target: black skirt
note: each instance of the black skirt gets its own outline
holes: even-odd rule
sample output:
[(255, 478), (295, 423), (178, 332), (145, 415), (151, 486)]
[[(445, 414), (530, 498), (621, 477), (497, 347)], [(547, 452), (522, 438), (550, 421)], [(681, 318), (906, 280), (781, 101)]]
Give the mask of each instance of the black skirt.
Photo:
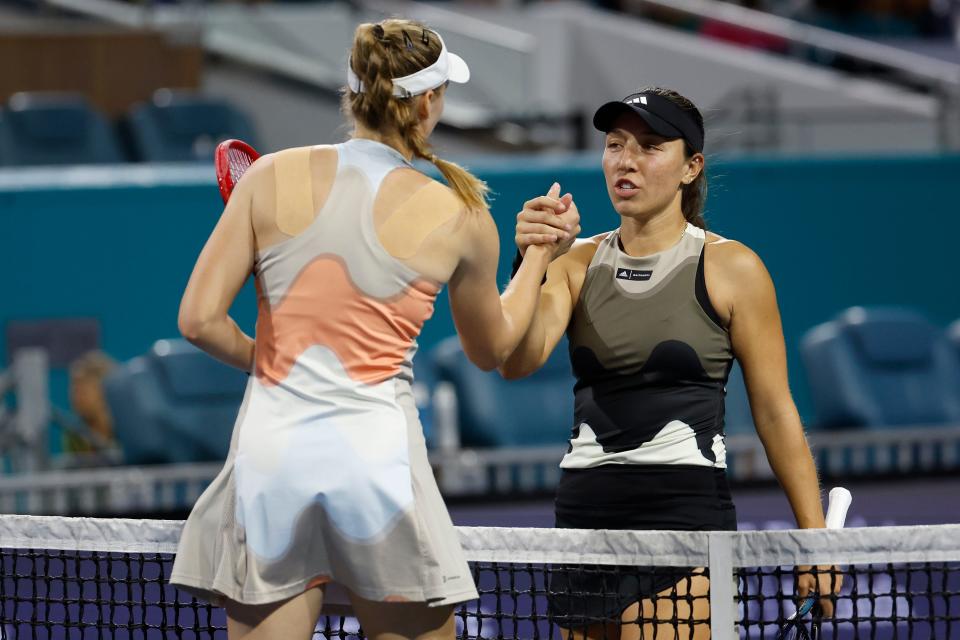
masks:
[[(591, 469), (564, 469), (557, 491), (555, 506), (555, 527), (562, 528), (641, 530), (736, 530), (736, 515), (724, 469), (683, 465), (605, 465)], [(564, 565), (552, 567), (548, 590), (548, 610), (553, 621), (566, 628), (577, 628), (597, 623), (619, 621), (624, 610), (632, 604), (669, 588), (692, 575), (695, 567), (581, 566)]]

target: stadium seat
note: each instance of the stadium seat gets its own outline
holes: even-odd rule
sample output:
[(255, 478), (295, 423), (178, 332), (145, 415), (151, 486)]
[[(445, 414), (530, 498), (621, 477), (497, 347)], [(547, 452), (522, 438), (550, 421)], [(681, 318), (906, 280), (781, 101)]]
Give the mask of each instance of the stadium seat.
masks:
[(726, 388), (725, 409), (725, 434), (754, 433), (755, 429), (750, 408), (748, 397), (741, 369), (736, 360), (731, 370)]
[(224, 460), (228, 451), (231, 432), (241, 403), (248, 378), (246, 374), (217, 361), (185, 341), (178, 340), (158, 340), (147, 354), (133, 359), (117, 368), (104, 382), (105, 394), (114, 419), (114, 430), (127, 464), (176, 463)]
[(218, 142), (230, 138), (241, 139), (256, 147), (253, 129), (248, 117), (227, 101), (186, 92), (175, 92), (168, 90), (160, 90), (155, 93), (152, 102), (134, 107), (128, 115), (129, 132), (140, 160), (148, 162), (165, 162), (212, 161), (214, 148)]
[(0, 165), (11, 166), (63, 165), (121, 163), (126, 161), (115, 133), (106, 119), (89, 105), (84, 97), (78, 94), (37, 92), (15, 94), (9, 99), (7, 107), (0, 115)]
[(413, 360), (413, 372), (414, 378), (413, 393), (428, 448), (433, 448), (435, 444), (434, 419), (433, 415), (432, 392), (436, 382), (436, 377), (433, 364), (426, 353), (422, 353)]
[(573, 416), (573, 379), (570, 367), (566, 340), (561, 341), (548, 361), (537, 373), (519, 380), (504, 380), (496, 371), (484, 372), (470, 362), (462, 350), (458, 336), (453, 336), (441, 342), (429, 353), (438, 381), (450, 383), (455, 390), (460, 441), (463, 446), (495, 447), (561, 444), (569, 438)]
[(801, 355), (808, 374), (812, 399), (819, 426), (831, 428), (856, 427), (876, 427), (960, 423), (960, 363), (942, 331), (916, 312), (901, 308), (872, 308), (854, 307), (843, 312), (834, 320), (815, 327), (804, 336), (801, 346)]

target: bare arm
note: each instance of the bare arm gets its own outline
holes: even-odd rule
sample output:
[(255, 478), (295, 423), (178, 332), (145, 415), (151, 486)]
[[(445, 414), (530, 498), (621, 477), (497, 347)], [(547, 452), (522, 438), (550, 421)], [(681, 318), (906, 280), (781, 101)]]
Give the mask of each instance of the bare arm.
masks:
[(546, 195), (525, 202), (522, 210), (518, 213), (515, 240), (519, 251), (523, 253), (531, 246), (543, 243), (551, 244), (557, 241), (557, 233), (568, 232), (568, 238), (560, 241), (557, 250), (558, 256), (549, 266), (546, 275), (546, 282), (542, 283), (539, 301), (530, 328), (516, 349), (498, 370), (505, 379), (515, 379), (529, 375), (543, 366), (565, 332), (571, 317), (575, 297), (571, 283), (571, 269), (574, 269), (582, 251), (567, 252), (573, 245), (580, 230), (580, 215), (570, 193), (560, 197), (560, 183), (554, 183)]
[(742, 245), (730, 243), (724, 250), (728, 252), (729, 277), (737, 284), (731, 310), (730, 333), (734, 351), (742, 367), (756, 429), (774, 473), (784, 489), (800, 528), (821, 528), (825, 526), (819, 484), (814, 463), (797, 410), (789, 390), (785, 348), (780, 316), (773, 283), (764, 265), (757, 255)]
[[(741, 364), (756, 428), (771, 467), (787, 496), (799, 528), (824, 528), (825, 521), (816, 469), (788, 384), (786, 356), (780, 316), (773, 283), (764, 265), (757, 255), (739, 243), (724, 242), (722, 246), (713, 245), (712, 251), (722, 251), (727, 290), (731, 292), (729, 328), (734, 352)], [(814, 592), (821, 594), (820, 604), (826, 617), (832, 617), (834, 609), (832, 595), (840, 592), (842, 580), (830, 566), (821, 566), (816, 574), (807, 567), (800, 567), (796, 587), (800, 598)]]
[(505, 379), (517, 379), (531, 374), (543, 366), (564, 334), (569, 323), (573, 307), (573, 298), (569, 282), (568, 269), (571, 253), (552, 261), (547, 271), (547, 282), (542, 285), (538, 304), (528, 331), (514, 351), (498, 369)]
[(242, 331), (228, 314), (230, 306), (252, 270), (255, 252), (254, 236), (251, 215), (252, 191), (263, 166), (251, 168), (238, 183), (220, 219), (199, 256), (181, 301), (178, 320), (179, 330), (186, 339), (214, 357), (232, 366), (248, 371), (253, 367), (254, 341)]
[(465, 225), (462, 258), (448, 284), (454, 321), (466, 354), (471, 361), (483, 370), (491, 370), (501, 365), (516, 348), (528, 329), (538, 302), (541, 282), (556, 246), (537, 246), (527, 251), (522, 266), (501, 296), (498, 291), (496, 278), (499, 250), (499, 238), (496, 226), (490, 214), (485, 211), (468, 213)]

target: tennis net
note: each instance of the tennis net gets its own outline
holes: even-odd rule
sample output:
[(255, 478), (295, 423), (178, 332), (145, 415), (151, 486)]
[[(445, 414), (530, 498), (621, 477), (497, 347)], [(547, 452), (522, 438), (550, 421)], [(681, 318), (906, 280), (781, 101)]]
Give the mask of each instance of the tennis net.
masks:
[[(796, 608), (796, 566), (843, 576), (843, 585), (833, 618), (823, 620), (820, 638), (940, 640), (960, 639), (960, 524), (807, 531), (686, 532), (589, 531), (470, 527), (458, 530), (481, 597), (458, 607), (456, 617), (459, 639), (561, 638), (563, 628), (578, 630), (590, 625), (592, 638), (617, 637), (618, 624), (640, 638), (711, 637), (716, 640), (773, 638)], [(0, 635), (3, 639), (226, 638), (225, 613), (166, 584), (182, 523), (173, 521), (10, 516), (0, 516)], [(357, 621), (346, 614), (321, 618), (314, 638), (363, 638)], [(631, 608), (636, 592), (657, 594)]]

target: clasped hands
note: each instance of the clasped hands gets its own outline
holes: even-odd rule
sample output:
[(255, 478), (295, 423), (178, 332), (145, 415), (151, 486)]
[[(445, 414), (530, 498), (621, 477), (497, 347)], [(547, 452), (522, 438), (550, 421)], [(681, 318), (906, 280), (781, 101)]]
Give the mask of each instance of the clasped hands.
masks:
[(522, 256), (528, 247), (534, 245), (554, 246), (553, 259), (557, 258), (568, 251), (581, 231), (579, 211), (570, 193), (560, 195), (561, 187), (556, 181), (546, 194), (527, 201), (516, 217), (515, 242)]

